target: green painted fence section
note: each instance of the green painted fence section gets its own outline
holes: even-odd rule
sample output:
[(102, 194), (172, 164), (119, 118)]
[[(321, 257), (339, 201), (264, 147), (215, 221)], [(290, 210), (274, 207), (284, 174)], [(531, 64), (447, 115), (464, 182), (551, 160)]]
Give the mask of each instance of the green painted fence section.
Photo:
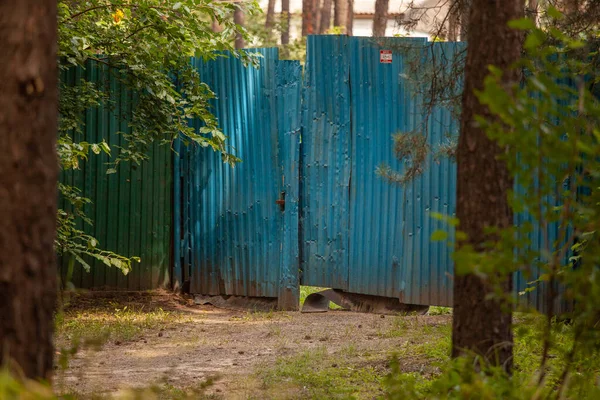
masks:
[[(132, 271), (126, 276), (116, 268), (107, 266), (99, 261), (88, 259), (92, 268), (88, 274), (79, 264), (75, 266), (72, 282), (78, 288), (100, 288), (130, 290), (143, 290), (166, 286), (170, 278), (172, 207), (172, 153), (169, 146), (154, 144), (148, 153), (149, 159), (139, 165), (128, 163), (119, 165), (117, 173), (107, 175), (108, 163), (116, 158), (117, 146), (124, 146), (124, 138), (117, 132), (129, 132), (128, 123), (132, 114), (134, 95), (119, 83), (114, 74), (104, 65), (89, 63), (86, 68), (74, 68), (61, 72), (61, 81), (68, 85), (76, 85), (83, 78), (109, 90), (111, 102), (85, 111), (83, 134), (74, 134), (76, 142), (98, 143), (104, 139), (113, 150), (111, 156), (102, 153), (98, 155), (92, 154), (86, 162), (81, 163), (78, 170), (62, 171), (61, 183), (82, 188), (82, 196), (92, 199), (92, 204), (84, 206), (84, 211), (94, 222), (93, 226), (81, 224), (77, 227), (98, 239), (100, 248), (112, 251), (125, 256), (137, 256), (141, 258), (141, 263), (134, 263)], [(66, 273), (68, 260), (64, 256), (60, 261), (62, 278)], [(68, 203), (60, 198), (59, 206), (68, 212), (72, 211)]]

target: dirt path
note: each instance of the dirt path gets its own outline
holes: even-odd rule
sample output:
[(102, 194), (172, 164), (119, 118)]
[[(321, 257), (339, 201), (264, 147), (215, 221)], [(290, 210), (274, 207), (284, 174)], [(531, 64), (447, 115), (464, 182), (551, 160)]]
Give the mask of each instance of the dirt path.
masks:
[[(367, 366), (377, 374), (385, 375), (389, 358), (393, 351), (409, 348), (428, 342), (421, 331), (447, 327), (449, 316), (392, 317), (336, 311), (320, 314), (309, 314), (276, 312), (268, 313), (251, 313), (218, 309), (211, 306), (196, 306), (164, 293), (108, 300), (108, 307), (121, 310), (126, 306), (130, 309), (143, 304), (142, 313), (157, 309), (168, 310), (173, 319), (161, 325), (150, 324), (129, 340), (111, 338), (98, 350), (80, 350), (70, 362), (68, 369), (59, 374), (58, 387), (66, 392), (74, 392), (85, 398), (92, 393), (114, 393), (125, 388), (138, 388), (160, 385), (173, 391), (200, 386), (208, 379), (215, 378), (214, 382), (205, 393), (220, 398), (305, 398), (299, 385), (287, 385), (286, 394), (273, 395), (267, 384), (256, 374), (276, 367), (298, 354), (321, 354), (316, 363), (325, 363), (327, 367), (339, 368), (342, 364)], [(81, 315), (93, 315), (99, 304), (98, 300), (86, 298), (76, 300), (66, 314), (65, 321), (78, 321), (85, 326), (86, 321)], [(406, 368), (429, 368), (423, 357), (405, 351)], [(63, 344), (68, 342), (69, 330), (59, 334), (58, 341)], [(291, 370), (291, 374), (304, 372)], [(280, 379), (284, 384), (289, 380)]]

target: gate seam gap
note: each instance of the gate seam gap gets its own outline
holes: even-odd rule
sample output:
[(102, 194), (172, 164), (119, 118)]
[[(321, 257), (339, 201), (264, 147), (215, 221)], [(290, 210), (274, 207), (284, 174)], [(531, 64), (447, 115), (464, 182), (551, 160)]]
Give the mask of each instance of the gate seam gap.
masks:
[(347, 254), (347, 291), (350, 291), (350, 254), (351, 232), (351, 211), (352, 207), (351, 196), (352, 174), (354, 145), (353, 134), (353, 117), (351, 75), (351, 62), (350, 58), (351, 56), (350, 45), (351, 37), (347, 37), (346, 51), (348, 64), (348, 81), (349, 97), (348, 101), (349, 109), (349, 155), (348, 157), (350, 161), (349, 164), (350, 172), (349, 170), (348, 189), (348, 225), (347, 246), (346, 250)]

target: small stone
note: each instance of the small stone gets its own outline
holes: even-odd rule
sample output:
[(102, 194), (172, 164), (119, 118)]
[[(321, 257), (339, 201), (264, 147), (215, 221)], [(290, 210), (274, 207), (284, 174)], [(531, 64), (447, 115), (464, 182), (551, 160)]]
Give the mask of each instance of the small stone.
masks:
[(147, 343), (147, 340), (142, 341), (145, 343)]
[(384, 319), (385, 317), (385, 315), (381, 315), (380, 318)]
[(158, 337), (162, 337), (163, 335), (162, 331), (161, 333), (160, 331), (158, 334)]
[(218, 388), (215, 390), (215, 391), (219, 393), (223, 391), (222, 390)]
[(338, 366), (339, 365), (335, 363), (333, 364), (332, 365), (333, 368), (337, 368)]
[(244, 354), (245, 352), (241, 350), (237, 352), (239, 353), (237, 354)]
[(306, 340), (310, 340), (311, 338), (311, 336), (309, 335), (307, 335), (303, 338)]
[(117, 340), (116, 342), (115, 340), (115, 345), (119, 346), (117, 345), (121, 345), (122, 342)]
[(359, 323), (358, 328), (362, 328), (362, 325), (360, 324)]

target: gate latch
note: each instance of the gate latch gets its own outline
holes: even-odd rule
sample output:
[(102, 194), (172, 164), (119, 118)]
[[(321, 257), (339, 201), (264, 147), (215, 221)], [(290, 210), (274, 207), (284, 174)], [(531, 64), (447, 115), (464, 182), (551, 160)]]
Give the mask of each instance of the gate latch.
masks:
[(280, 194), (279, 198), (275, 203), (279, 205), (281, 211), (283, 212), (285, 209), (285, 191), (281, 191)]

